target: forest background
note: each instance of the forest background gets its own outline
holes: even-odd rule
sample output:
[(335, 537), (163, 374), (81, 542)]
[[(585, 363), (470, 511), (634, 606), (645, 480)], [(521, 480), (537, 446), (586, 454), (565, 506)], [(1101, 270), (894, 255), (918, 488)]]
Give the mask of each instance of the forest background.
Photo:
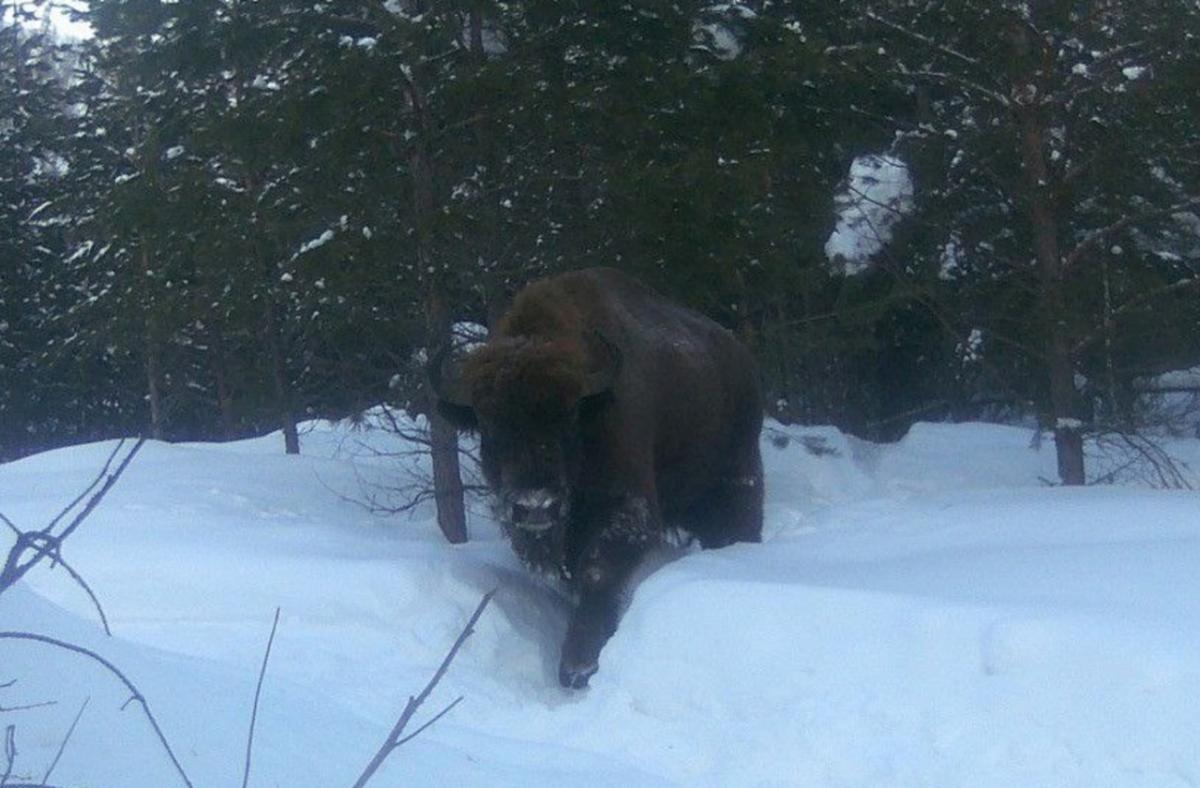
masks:
[(760, 359), (770, 414), (785, 422), (826, 423), (871, 440), (895, 440), (916, 420), (989, 420), (1034, 424), (1055, 440), (1061, 482), (1089, 481), (1084, 447), (1089, 439), (1166, 429), (1146, 390), (1195, 396), (1195, 376), (1162, 377), (1200, 362), (1200, 3), (1190, 0), (1119, 2), (679, 2), (524, 2), (372, 0), (97, 0), (70, 13), (90, 34), (71, 38), (55, 32), (47, 3), (13, 0), (0, 21), (0, 461), (65, 444), (136, 433), (172, 440), (233, 438), (282, 428), (292, 451), (299, 418), (349, 416), (381, 402), (425, 412), (424, 350), (446, 344), (456, 324), (493, 322), (519, 287), (536, 277), (595, 264), (619, 267), (720, 321), (746, 340)]

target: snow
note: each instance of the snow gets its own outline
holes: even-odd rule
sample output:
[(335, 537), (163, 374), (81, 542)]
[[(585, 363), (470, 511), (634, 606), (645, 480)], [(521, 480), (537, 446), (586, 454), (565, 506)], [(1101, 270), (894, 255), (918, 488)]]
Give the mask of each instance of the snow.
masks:
[(913, 184), (906, 164), (893, 156), (882, 154), (857, 156), (852, 162), (845, 186), (835, 198), (837, 225), (825, 245), (826, 258), (850, 276), (867, 270), (870, 259), (884, 248), (891, 239), (895, 226), (913, 207)]
[(741, 54), (742, 46), (736, 33), (724, 24), (697, 22), (693, 24), (693, 36), (697, 47), (707, 51), (719, 60), (728, 61), (735, 60)]
[(456, 321), (451, 325), (450, 333), (456, 348), (463, 352), (471, 352), (486, 343), (489, 332), (487, 327), (481, 324), (469, 321)]
[(692, 25), (692, 35), (695, 49), (707, 52), (719, 60), (730, 61), (737, 59), (743, 51), (742, 37), (744, 33), (742, 22), (755, 19), (757, 15), (753, 9), (739, 3), (722, 3), (705, 7), (702, 11), (702, 18), (694, 21)]
[(1139, 405), (1150, 414), (1161, 430), (1166, 434), (1200, 436), (1200, 366), (1169, 371), (1157, 376), (1138, 380)]
[(1145, 390), (1158, 390), (1187, 387), (1200, 389), (1200, 367), (1192, 367), (1185, 369), (1168, 371), (1152, 379), (1146, 383)]
[[(413, 727), (460, 695), (466, 699), (438, 723), (396, 751), (371, 785), (804, 786), (1182, 786), (1200, 783), (1200, 662), (1200, 526), (1197, 493), (1119, 487), (1068, 489), (1045, 487), (1056, 466), (1052, 444), (1036, 449), (1029, 430), (986, 424), (917, 424), (899, 444), (873, 445), (826, 427), (768, 427), (763, 441), (767, 491), (765, 542), (713, 551), (666, 550), (635, 591), (588, 691), (570, 693), (556, 686), (556, 659), (568, 608), (553, 590), (521, 569), (479, 501), (472, 501), (471, 543), (453, 547), (442, 542), (427, 504), (402, 517), (373, 514), (355, 503), (367, 485), (397, 484), (400, 440), (374, 428), (378, 413), (358, 424), (315, 422), (304, 425), (301, 456), (284, 456), (279, 434), (225, 444), (147, 444), (114, 490), (67, 544), (63, 553), (101, 598), (115, 636), (104, 637), (88, 599), (62, 572), (40, 568), (0, 597), (0, 629), (35, 631), (95, 649), (138, 684), (195, 785), (238, 784), (251, 700), (274, 609), (283, 608), (258, 714), (251, 785), (349, 785), (379, 746), (409, 695), (421, 690), (485, 590), (500, 590)], [(3, 714), (16, 731), (16, 775), (40, 779), (85, 697), (91, 698), (51, 782), (70, 786), (166, 786), (180, 783), (136, 705), (121, 711), (128, 694), (95, 663), (42, 645), (0, 641), (0, 705), (55, 700), (57, 705)], [(114, 444), (103, 442), (54, 451), (0, 466), (0, 509), (26, 528), (45, 524), (91, 480)], [(1170, 449), (1197, 465), (1200, 441), (1176, 440)]]
[[(48, 18), (51, 27), (59, 40), (66, 42), (76, 42), (87, 41), (94, 37), (94, 30), (89, 22), (76, 19), (72, 12), (87, 12), (88, 4), (83, 2), (64, 0), (57, 0), (53, 3), (34, 3), (22, 4), (22, 13), (32, 13), (32, 18), (23, 22), (26, 27), (36, 30), (40, 30)], [(11, 16), (11, 3), (0, 10), (0, 22), (6, 22), (6, 17)]]
[(296, 256), (302, 255), (308, 252), (321, 247), (333, 240), (334, 234), (332, 230), (326, 229), (317, 237), (303, 243), (297, 252)]
[(251, 82), (250, 87), (261, 90), (270, 91), (277, 91), (281, 89), (280, 84), (275, 80), (271, 79), (264, 75), (260, 74), (255, 76), (254, 80)]

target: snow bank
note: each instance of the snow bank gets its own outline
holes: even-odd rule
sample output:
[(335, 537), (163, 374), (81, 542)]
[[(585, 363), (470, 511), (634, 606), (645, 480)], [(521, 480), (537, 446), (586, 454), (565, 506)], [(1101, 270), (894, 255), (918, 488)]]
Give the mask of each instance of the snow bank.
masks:
[[(396, 752), (374, 784), (457, 785), (1164, 786), (1200, 783), (1200, 662), (1200, 525), (1197, 494), (1129, 488), (1057, 489), (1040, 483), (1054, 472), (1053, 445), (1037, 448), (1027, 430), (989, 425), (918, 425), (897, 445), (872, 445), (827, 428), (770, 427), (763, 440), (768, 492), (765, 544), (667, 554), (638, 587), (589, 691), (565, 692), (556, 685), (557, 648), (566, 624), (567, 603), (520, 568), (480, 506), (473, 514), (471, 544), (443, 544), (427, 507), (406, 517), (375, 515), (352, 501), (398, 475), (393, 454), (407, 445), (375, 429), (378, 413), (360, 425), (313, 423), (304, 428), (301, 457), (282, 455), (279, 436), (219, 445), (148, 443), (116, 489), (68, 544), (66, 554), (103, 600), (115, 637), (100, 632), (86, 597), (59, 571), (38, 570), (0, 599), (0, 629), (27, 629), (78, 642), (111, 658), (140, 685), (196, 785), (237, 784), (253, 687), (274, 608), (283, 610), (260, 710), (252, 785), (350, 785), (385, 735), (409, 694), (421, 689), (485, 590), (501, 590), (427, 707), (430, 715), (461, 694), (466, 699), (436, 725)], [(82, 659), (39, 644), (0, 644), (1, 705), (56, 700), (57, 705), (3, 715), (17, 729), (17, 774), (40, 778), (85, 696), (91, 699), (53, 780), (69, 786), (175, 785), (170, 764), (118, 684)], [(102, 443), (51, 452), (0, 467), (0, 510), (26, 528), (44, 523), (90, 480), (113, 445)], [(1197, 440), (1174, 444), (1197, 457)]]

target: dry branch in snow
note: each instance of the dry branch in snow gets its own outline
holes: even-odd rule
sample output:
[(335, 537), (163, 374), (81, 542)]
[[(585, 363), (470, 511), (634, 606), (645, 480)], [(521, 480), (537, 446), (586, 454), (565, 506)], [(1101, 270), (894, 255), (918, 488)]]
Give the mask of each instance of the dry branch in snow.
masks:
[(376, 772), (393, 750), (420, 734), (447, 713), (462, 700), (462, 696), (458, 697), (428, 721), (408, 736), (402, 736), (406, 726), (443, 677), (462, 645), (473, 632), (473, 628), (497, 590), (493, 589), (484, 595), (474, 612), (424, 689), (416, 696), (410, 697), (398, 720), (382, 745), (354, 784), (353, 788), (362, 788)]

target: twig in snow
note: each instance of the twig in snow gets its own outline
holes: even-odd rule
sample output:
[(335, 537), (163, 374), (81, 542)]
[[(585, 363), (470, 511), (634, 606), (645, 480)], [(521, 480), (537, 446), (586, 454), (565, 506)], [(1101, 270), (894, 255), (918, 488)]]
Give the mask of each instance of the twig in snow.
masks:
[[(51, 569), (60, 565), (88, 596), (97, 612), (106, 635), (112, 635), (105, 611), (94, 592), (78, 571), (65, 561), (61, 553), (62, 547), (61, 538), (48, 535), (42, 532), (22, 532), (6, 517), (0, 514), (0, 518), (7, 526), (18, 534), (18, 544), (24, 539), (25, 543), (36, 552), (51, 558)], [(0, 592), (7, 588), (7, 585), (0, 585)]]
[(0, 639), (34, 641), (54, 646), (87, 657), (100, 664), (120, 680), (132, 695), (121, 708), (123, 709), (131, 703), (136, 702), (142, 707), (144, 714), (152, 727), (158, 739), (187, 788), (193, 788), (193, 784), (187, 776), (152, 712), (143, 694), (125, 675), (122, 671), (102, 656), (86, 648), (47, 636), (32, 633), (16, 631), (0, 631)]
[(5, 736), (4, 751), (6, 762), (6, 766), (4, 774), (0, 778), (0, 786), (6, 786), (13, 770), (17, 753), (15, 743), (15, 725), (11, 724), (6, 727)]
[[(120, 478), (145, 442), (143, 438), (138, 440), (114, 471), (108, 472), (125, 441), (119, 441), (95, 479), (43, 529), (36, 531), (22, 531), (7, 517), (0, 513), (0, 521), (16, 534), (16, 541), (10, 550), (0, 571), (0, 594), (11, 587), (43, 559), (49, 557), (52, 568), (61, 565), (88, 596), (98, 613), (106, 634), (111, 634), (105, 613), (96, 595), (80, 574), (62, 558), (63, 541), (72, 534), (100, 503)], [(91, 493), (91, 497), (62, 530), (56, 534), (52, 530)]]
[(41, 781), (46, 784), (57, 765), (68, 744), (70, 739), (90, 700), (90, 695), (83, 702), (73, 721), (67, 731), (52, 761), (48, 767)]
[(8, 713), (46, 707), (56, 705), (57, 701), (50, 700), (35, 703), (25, 704), (14, 706), (4, 706), (0, 705), (0, 713)]
[[(146, 438), (142, 437), (138, 440), (113, 473), (109, 474), (101, 487), (87, 502), (58, 536), (59, 541), (66, 539), (91, 513), (95, 509), (121, 477), (131, 462), (146, 442)], [(51, 526), (42, 531), (48, 534)]]
[(273, 623), (264, 654), (255, 692), (247, 739), (245, 765), (242, 786), (247, 788), (251, 765), (251, 758), (256, 718), (261, 691), (280, 614), (280, 608), (276, 608)]
[(45, 531), (50, 531), (56, 525), (88, 495), (97, 487), (108, 473), (113, 461), (123, 446), (125, 441), (121, 439), (116, 444), (98, 474), (86, 488), (51, 520)]
[(457, 698), (429, 721), (407, 737), (401, 738), (405, 728), (417, 711), (440, 681), (466, 639), (473, 633), (475, 625), (497, 590), (493, 589), (484, 595), (479, 604), (438, 668), (422, 691), (416, 697), (410, 697), (399, 718), (383, 744), (354, 784), (353, 788), (362, 788), (384, 762), (391, 752), (423, 731), (447, 713), (462, 700), (461, 696)]

